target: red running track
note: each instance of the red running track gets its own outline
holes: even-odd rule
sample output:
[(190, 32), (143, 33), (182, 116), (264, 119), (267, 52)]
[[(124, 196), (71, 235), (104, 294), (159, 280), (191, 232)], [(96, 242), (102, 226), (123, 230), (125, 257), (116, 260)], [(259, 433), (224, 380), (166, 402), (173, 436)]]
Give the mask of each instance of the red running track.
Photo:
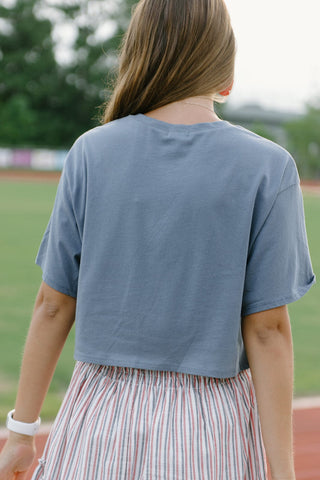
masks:
[[(320, 480), (320, 407), (315, 408), (294, 410), (294, 432), (295, 454), (296, 476), (296, 480)], [(48, 435), (40, 434), (36, 435), (36, 443), (38, 451), (38, 456), (40, 458)], [(30, 470), (26, 480), (30, 480), (33, 472), (39, 462), (36, 459)], [(0, 442), (0, 450), (5, 440), (1, 437)], [(66, 480), (73, 480), (71, 479), (63, 479)]]

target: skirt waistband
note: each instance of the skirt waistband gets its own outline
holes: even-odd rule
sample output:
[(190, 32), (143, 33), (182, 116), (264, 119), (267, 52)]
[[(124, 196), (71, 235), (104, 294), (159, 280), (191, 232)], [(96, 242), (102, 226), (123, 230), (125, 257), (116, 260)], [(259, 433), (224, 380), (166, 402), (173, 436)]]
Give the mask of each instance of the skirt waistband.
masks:
[(156, 387), (168, 389), (173, 388), (191, 388), (200, 390), (214, 384), (216, 385), (243, 382), (252, 382), (250, 369), (242, 370), (237, 376), (228, 378), (218, 378), (173, 371), (157, 370), (144, 369), (140, 368), (109, 365), (108, 366), (77, 361), (76, 366), (77, 369), (86, 370), (86, 376), (98, 375), (107, 377), (114, 382), (122, 382), (134, 384), (143, 383)]

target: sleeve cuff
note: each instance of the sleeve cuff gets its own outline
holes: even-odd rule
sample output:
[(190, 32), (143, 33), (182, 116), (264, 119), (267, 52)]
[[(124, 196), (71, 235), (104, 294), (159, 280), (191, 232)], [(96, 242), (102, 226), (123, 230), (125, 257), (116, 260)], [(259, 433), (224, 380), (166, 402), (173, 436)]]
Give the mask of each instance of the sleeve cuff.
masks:
[(268, 301), (260, 302), (256, 302), (249, 305), (242, 309), (241, 316), (243, 317), (247, 315), (261, 311), (268, 310), (274, 308), (294, 302), (298, 300), (302, 297), (308, 292), (312, 285), (316, 284), (316, 277), (314, 274), (311, 278), (309, 283), (299, 288), (293, 292), (285, 296), (274, 299)]
[(77, 293), (76, 289), (70, 289), (69, 287), (61, 285), (54, 280), (50, 278), (47, 274), (43, 273), (42, 278), (43, 281), (52, 288), (66, 295), (70, 296), (74, 298), (77, 298)]

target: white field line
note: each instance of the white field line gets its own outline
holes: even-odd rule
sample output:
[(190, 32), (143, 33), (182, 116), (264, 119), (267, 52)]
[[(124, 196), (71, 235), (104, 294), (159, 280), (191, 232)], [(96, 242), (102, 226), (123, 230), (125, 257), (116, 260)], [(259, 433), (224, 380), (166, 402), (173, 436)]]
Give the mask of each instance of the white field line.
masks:
[(315, 196), (320, 196), (320, 187), (318, 186), (301, 185), (302, 192), (308, 194), (314, 195)]
[(295, 398), (293, 401), (293, 406), (294, 410), (309, 409), (316, 408), (320, 408), (320, 396), (316, 396), (312, 397), (307, 397)]

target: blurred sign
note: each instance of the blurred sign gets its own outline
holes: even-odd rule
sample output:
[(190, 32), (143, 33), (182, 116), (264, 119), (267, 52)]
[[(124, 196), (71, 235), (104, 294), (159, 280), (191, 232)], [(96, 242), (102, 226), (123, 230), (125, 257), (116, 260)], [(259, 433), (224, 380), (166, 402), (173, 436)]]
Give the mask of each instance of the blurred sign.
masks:
[(37, 170), (44, 170), (48, 171), (53, 170), (61, 171), (63, 167), (68, 151), (62, 150), (36, 149), (14, 149), (0, 148), (0, 168), (30, 169)]

